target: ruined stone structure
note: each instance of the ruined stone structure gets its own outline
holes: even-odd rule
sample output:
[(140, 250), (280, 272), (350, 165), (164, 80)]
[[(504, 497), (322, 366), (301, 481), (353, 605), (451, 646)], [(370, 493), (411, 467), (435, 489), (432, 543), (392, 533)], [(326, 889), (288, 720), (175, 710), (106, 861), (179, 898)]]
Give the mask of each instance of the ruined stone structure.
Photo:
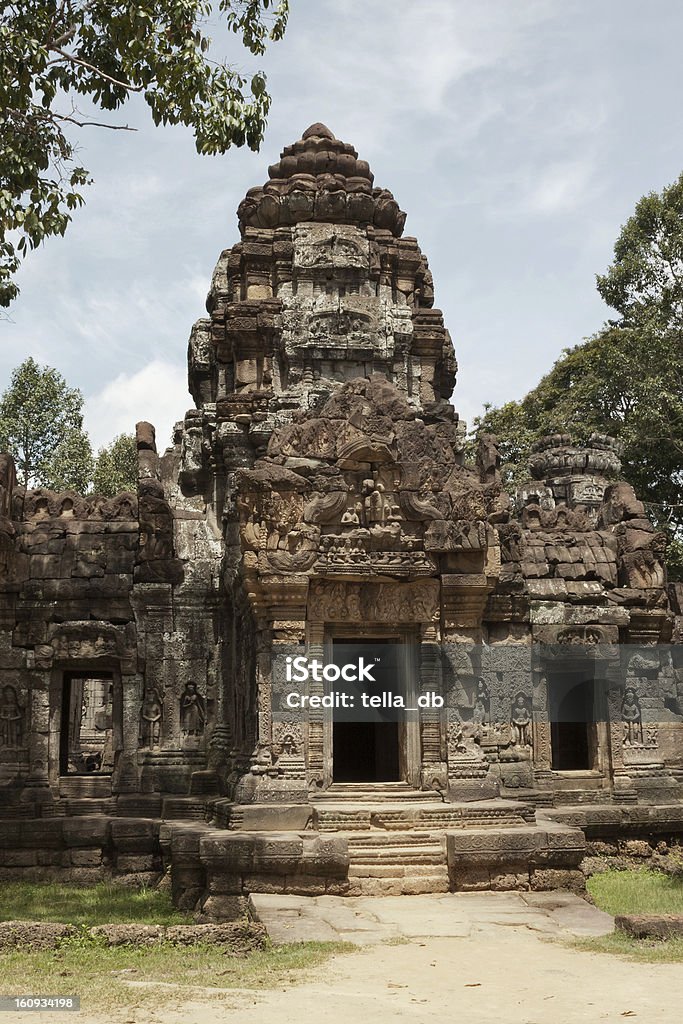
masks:
[[(262, 188), (251, 189), (238, 209), (241, 239), (218, 260), (207, 303), (208, 316), (193, 327), (188, 350), (189, 386), (195, 405), (176, 426), (172, 447), (159, 455), (152, 426), (138, 423), (139, 492), (110, 499), (18, 490), (9, 456), (0, 464), (0, 796), (4, 821), (0, 852), (2, 870), (66, 870), (88, 879), (104, 869), (143, 874), (170, 863), (176, 899), (210, 917), (230, 916), (248, 891), (407, 892), (577, 884), (587, 835), (671, 836), (683, 829), (683, 677), (667, 643), (681, 636), (681, 592), (666, 587), (662, 545), (631, 488), (620, 481), (616, 443), (598, 435), (582, 449), (565, 436), (548, 437), (533, 454), (529, 482), (512, 496), (502, 490), (495, 438), (484, 438), (474, 463), (467, 460), (463, 427), (450, 400), (457, 372), (453, 345), (433, 300), (432, 275), (415, 239), (402, 236), (405, 216), (352, 148), (318, 123), (284, 151)], [(392, 767), (379, 771), (362, 751), (378, 739), (370, 724), (342, 749), (333, 710), (319, 707), (286, 717), (273, 706), (273, 659), (296, 644), (323, 661), (342, 640), (393, 642), (414, 653), (402, 670), (412, 697), (438, 689), (445, 703), (392, 724)], [(362, 768), (347, 782), (354, 748)], [(326, 695), (327, 683), (311, 683), (310, 694)]]

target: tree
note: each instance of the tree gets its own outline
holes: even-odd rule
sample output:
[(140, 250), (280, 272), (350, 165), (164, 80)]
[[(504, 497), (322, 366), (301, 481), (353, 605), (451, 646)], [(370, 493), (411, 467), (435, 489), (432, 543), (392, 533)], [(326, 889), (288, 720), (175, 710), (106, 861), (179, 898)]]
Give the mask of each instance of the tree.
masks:
[(219, 154), (234, 145), (259, 149), (270, 104), (265, 75), (259, 71), (249, 78), (226, 63), (218, 63), (207, 56), (211, 41), (203, 29), (210, 17), (217, 14), (251, 54), (263, 55), (268, 40), (281, 39), (286, 27), (289, 0), (110, 0), (19, 0), (6, 4), (0, 18), (0, 47), (3, 69), (0, 79), (0, 305), (8, 306), (18, 293), (14, 277), (24, 256), (49, 236), (64, 234), (73, 211), (84, 202), (79, 188), (90, 182), (88, 171), (77, 163), (74, 144), (67, 133), (89, 125), (130, 131), (127, 126), (97, 121), (77, 110), (75, 96), (85, 96), (92, 106), (106, 112), (120, 108), (132, 93), (140, 93), (148, 104), (155, 124), (181, 124), (193, 127), (198, 153)]
[(683, 350), (669, 334), (661, 335), (629, 328), (608, 326), (584, 344), (565, 351), (547, 375), (519, 402), (510, 402), (500, 408), (489, 408), (475, 423), (475, 433), (495, 433), (501, 442), (501, 455), (512, 483), (526, 475), (526, 465), (533, 443), (546, 434), (567, 433), (577, 440), (587, 440), (593, 431), (617, 436), (622, 445), (622, 472), (643, 500), (660, 509), (657, 518), (683, 528)]
[(25, 487), (44, 487), (55, 490), (72, 489), (82, 493), (86, 491), (92, 477), (93, 461), (89, 439), (83, 430), (83, 397), (79, 389), (69, 387), (56, 370), (47, 366), (41, 368), (31, 357), (13, 371), (11, 382), (0, 400), (0, 450), (9, 452), (14, 456), (19, 481)]
[(93, 479), (93, 488), (96, 493), (111, 497), (123, 491), (130, 491), (135, 492), (137, 488), (137, 473), (138, 469), (136, 444), (133, 435), (127, 434), (120, 434), (108, 446), (100, 448), (96, 461)]
[(641, 198), (633, 214), (622, 228), (614, 247), (614, 260), (605, 275), (597, 276), (598, 289), (605, 302), (620, 313), (620, 325), (646, 329), (659, 333), (672, 332), (683, 333), (683, 174), (672, 184), (664, 188), (661, 194), (653, 192)]
[(489, 407), (475, 422), (475, 436), (485, 432), (498, 434), (509, 484), (526, 477), (526, 465), (533, 441), (547, 434), (562, 432), (584, 441), (594, 431), (613, 435), (622, 442), (622, 474), (646, 504), (652, 520), (670, 534), (668, 561), (671, 577), (683, 572), (683, 175), (671, 186), (642, 198), (615, 243), (613, 263), (597, 281), (601, 296), (620, 315), (585, 343), (566, 350), (547, 375), (519, 402), (510, 402), (500, 408)]

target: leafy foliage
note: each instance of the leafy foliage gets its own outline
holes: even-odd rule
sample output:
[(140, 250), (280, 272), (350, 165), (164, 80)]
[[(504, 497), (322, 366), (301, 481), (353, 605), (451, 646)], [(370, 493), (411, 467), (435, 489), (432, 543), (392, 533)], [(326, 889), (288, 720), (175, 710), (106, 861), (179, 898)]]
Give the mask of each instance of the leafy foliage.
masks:
[(622, 442), (622, 472), (643, 500), (656, 508), (659, 521), (683, 526), (681, 502), (683, 483), (683, 349), (670, 337), (627, 327), (608, 327), (584, 344), (566, 351), (549, 372), (523, 400), (487, 410), (475, 423), (476, 432), (494, 432), (501, 441), (501, 455), (507, 467), (508, 480), (514, 483), (526, 474), (526, 465), (532, 444), (543, 435), (559, 432), (568, 433), (577, 440), (586, 440), (593, 431), (614, 435)]
[(19, 294), (14, 278), (23, 256), (49, 236), (64, 234), (72, 213), (84, 201), (79, 189), (90, 181), (87, 170), (76, 162), (74, 145), (64, 132), (88, 125), (121, 129), (128, 127), (92, 121), (78, 111), (74, 99), (80, 94), (104, 112), (121, 108), (131, 93), (140, 93), (149, 106), (155, 124), (181, 124), (193, 127), (198, 153), (219, 154), (234, 145), (257, 149), (262, 139), (270, 101), (262, 71), (248, 78), (226, 63), (216, 63), (207, 56), (211, 41), (203, 29), (212, 16), (218, 15), (252, 55), (264, 54), (268, 40), (279, 40), (285, 32), (289, 0), (87, 0), (22, 0), (6, 4), (0, 17), (0, 49), (3, 55), (3, 73), (0, 79), (0, 305), (6, 306)]
[(83, 396), (79, 389), (69, 387), (57, 370), (46, 366), (41, 368), (31, 357), (13, 371), (11, 382), (0, 400), (0, 450), (10, 452), (14, 457), (20, 482), (26, 487), (45, 487), (56, 490), (73, 489), (81, 493), (86, 490), (92, 477), (93, 463), (89, 439), (83, 430)]
[(661, 194), (654, 192), (643, 197), (637, 204), (633, 215), (623, 227), (614, 247), (614, 260), (605, 275), (597, 277), (598, 290), (605, 302), (620, 313), (624, 325), (643, 328), (662, 333), (683, 331), (683, 173), (673, 184), (664, 188)]
[(135, 439), (131, 434), (120, 434), (107, 446), (100, 449), (96, 460), (93, 478), (93, 488), (95, 492), (111, 497), (123, 491), (130, 491), (135, 492), (137, 487), (137, 453)]

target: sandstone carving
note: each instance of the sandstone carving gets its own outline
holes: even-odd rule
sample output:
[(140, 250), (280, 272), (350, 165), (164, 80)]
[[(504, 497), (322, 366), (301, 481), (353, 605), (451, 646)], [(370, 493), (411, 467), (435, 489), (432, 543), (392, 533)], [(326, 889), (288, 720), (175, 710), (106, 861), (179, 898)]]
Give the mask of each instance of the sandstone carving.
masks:
[(0, 745), (9, 748), (21, 747), (24, 733), (24, 712), (18, 702), (16, 690), (12, 685), (7, 685), (2, 688), (2, 696), (0, 700)]

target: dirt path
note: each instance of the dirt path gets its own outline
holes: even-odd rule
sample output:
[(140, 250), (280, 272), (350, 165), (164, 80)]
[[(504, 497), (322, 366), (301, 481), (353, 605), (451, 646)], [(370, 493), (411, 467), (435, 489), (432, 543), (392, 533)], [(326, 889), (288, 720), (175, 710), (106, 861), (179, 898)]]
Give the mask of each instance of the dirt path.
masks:
[[(479, 897), (418, 897), (353, 903), (342, 899), (338, 912), (330, 897), (317, 902), (305, 901), (302, 913), (291, 903), (281, 908), (281, 920), (289, 920), (287, 939), (297, 941), (299, 931), (311, 933), (313, 920), (324, 920), (324, 927), (349, 932), (350, 914), (371, 944), (329, 961), (303, 983), (262, 992), (238, 991), (165, 1007), (157, 1012), (133, 1010), (106, 1018), (106, 1023), (163, 1024), (328, 1024), (461, 1021), (470, 1024), (587, 1024), (631, 1020), (652, 1024), (681, 1024), (683, 1000), (683, 965), (650, 965), (570, 949), (563, 942), (571, 935), (605, 931), (605, 917), (581, 901), (549, 895), (530, 906), (514, 894), (483, 894)], [(105, 1020), (83, 1014), (66, 1019), (93, 1024), (105, 1024)], [(404, 935), (403, 941), (386, 944), (387, 930)], [(12, 1020), (37, 1023), (39, 1014), (21, 1015)], [(65, 1015), (39, 1016), (51, 1024)], [(131, 985), (131, 1006), (135, 1001), (135, 985)]]
[(631, 1020), (652, 1024), (680, 1024), (683, 995), (683, 966), (636, 964), (607, 956), (574, 951), (535, 936), (499, 929), (503, 934), (489, 934), (476, 940), (451, 938), (416, 941), (403, 945), (369, 947), (356, 954), (339, 957), (322, 967), (318, 976), (302, 985), (259, 993), (236, 993), (211, 1003), (193, 1002), (154, 1013), (131, 1013), (119, 1019), (142, 1024), (267, 1024), (353, 1024), (357, 1022), (409, 1022), (462, 1021), (471, 1024), (585, 1024)]

